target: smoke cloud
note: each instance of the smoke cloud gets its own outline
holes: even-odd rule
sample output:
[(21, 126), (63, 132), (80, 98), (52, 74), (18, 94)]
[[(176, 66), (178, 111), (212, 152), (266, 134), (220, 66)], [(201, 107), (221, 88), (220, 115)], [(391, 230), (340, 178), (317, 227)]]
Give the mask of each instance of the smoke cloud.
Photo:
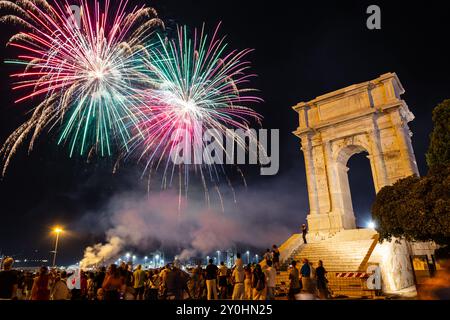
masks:
[[(89, 266), (115, 259), (127, 248), (133, 248), (137, 250), (153, 250), (162, 247), (175, 248), (181, 261), (192, 257), (204, 256), (217, 250), (226, 250), (236, 245), (260, 248), (266, 248), (275, 243), (280, 244), (288, 238), (296, 229), (305, 213), (302, 202), (290, 192), (286, 190), (274, 195), (274, 190), (280, 190), (272, 184), (270, 188), (251, 191), (243, 190), (238, 191), (236, 203), (225, 196), (223, 211), (219, 199), (212, 199), (211, 203), (216, 203), (217, 207), (205, 205), (204, 199), (195, 200), (191, 198), (181, 203), (181, 210), (179, 210), (179, 197), (176, 192), (166, 191), (150, 194), (124, 193), (113, 196), (109, 203), (101, 213), (90, 213), (88, 220), (91, 225), (96, 218), (101, 224), (109, 226), (106, 231), (106, 242), (85, 248), (84, 257), (81, 263), (83, 267)], [(293, 220), (292, 215), (295, 211), (299, 214), (298, 219)]]

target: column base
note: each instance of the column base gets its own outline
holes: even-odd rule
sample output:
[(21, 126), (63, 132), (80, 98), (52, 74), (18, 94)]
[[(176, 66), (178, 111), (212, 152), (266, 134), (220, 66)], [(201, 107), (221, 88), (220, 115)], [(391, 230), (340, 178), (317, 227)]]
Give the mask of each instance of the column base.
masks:
[(349, 214), (335, 213), (332, 212), (324, 214), (310, 214), (307, 216), (309, 239), (313, 241), (316, 240), (323, 240), (334, 235), (338, 232), (342, 230), (352, 229), (356, 229), (355, 218), (353, 214)]

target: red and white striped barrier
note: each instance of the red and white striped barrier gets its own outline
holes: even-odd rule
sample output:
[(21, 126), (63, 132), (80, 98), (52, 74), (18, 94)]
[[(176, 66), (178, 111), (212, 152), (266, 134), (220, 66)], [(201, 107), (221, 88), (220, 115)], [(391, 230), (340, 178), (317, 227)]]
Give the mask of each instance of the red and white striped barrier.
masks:
[(367, 278), (372, 274), (361, 272), (342, 272), (338, 273), (335, 273), (336, 278)]

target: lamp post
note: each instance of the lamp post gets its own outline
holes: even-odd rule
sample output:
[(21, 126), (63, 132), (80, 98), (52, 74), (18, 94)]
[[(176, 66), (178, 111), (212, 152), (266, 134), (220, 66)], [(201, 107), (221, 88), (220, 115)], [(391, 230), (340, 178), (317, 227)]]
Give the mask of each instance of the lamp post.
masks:
[(55, 244), (53, 260), (53, 267), (55, 267), (56, 263), (56, 257), (58, 248), (59, 236), (63, 231), (63, 229), (59, 227), (55, 227), (53, 230), (53, 231), (56, 235)]
[(255, 254), (256, 262), (257, 264), (258, 262), (258, 254)]
[(247, 256), (247, 264), (251, 263), (250, 262), (250, 257), (249, 259), (250, 255), (250, 252), (248, 251), (246, 252)]
[(148, 258), (146, 255), (144, 258), (144, 266), (148, 265), (147, 264), (147, 260)]
[(221, 253), (219, 249), (217, 252), (217, 264), (220, 264), (220, 253)]

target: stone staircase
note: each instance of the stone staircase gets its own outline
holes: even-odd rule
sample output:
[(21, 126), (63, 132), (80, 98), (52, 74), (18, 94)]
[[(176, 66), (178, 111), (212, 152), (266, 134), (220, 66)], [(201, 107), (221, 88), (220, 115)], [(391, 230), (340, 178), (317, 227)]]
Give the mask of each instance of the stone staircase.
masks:
[(319, 260), (322, 260), (325, 268), (328, 272), (329, 287), (334, 296), (344, 295), (352, 297), (360, 297), (374, 294), (367, 291), (366, 279), (362, 278), (344, 278), (336, 277), (336, 273), (351, 272), (365, 272), (367, 269), (367, 263), (378, 241), (378, 235), (375, 231), (368, 229), (356, 229), (354, 230), (344, 230), (327, 239), (300, 244), (296, 249), (292, 250), (290, 256), (283, 260), (283, 264), (277, 277), (277, 286), (282, 292), (284, 288), (289, 286), (288, 272), (288, 266), (292, 260), (296, 260), (299, 268), (301, 265), (301, 258), (307, 258), (316, 268)]

